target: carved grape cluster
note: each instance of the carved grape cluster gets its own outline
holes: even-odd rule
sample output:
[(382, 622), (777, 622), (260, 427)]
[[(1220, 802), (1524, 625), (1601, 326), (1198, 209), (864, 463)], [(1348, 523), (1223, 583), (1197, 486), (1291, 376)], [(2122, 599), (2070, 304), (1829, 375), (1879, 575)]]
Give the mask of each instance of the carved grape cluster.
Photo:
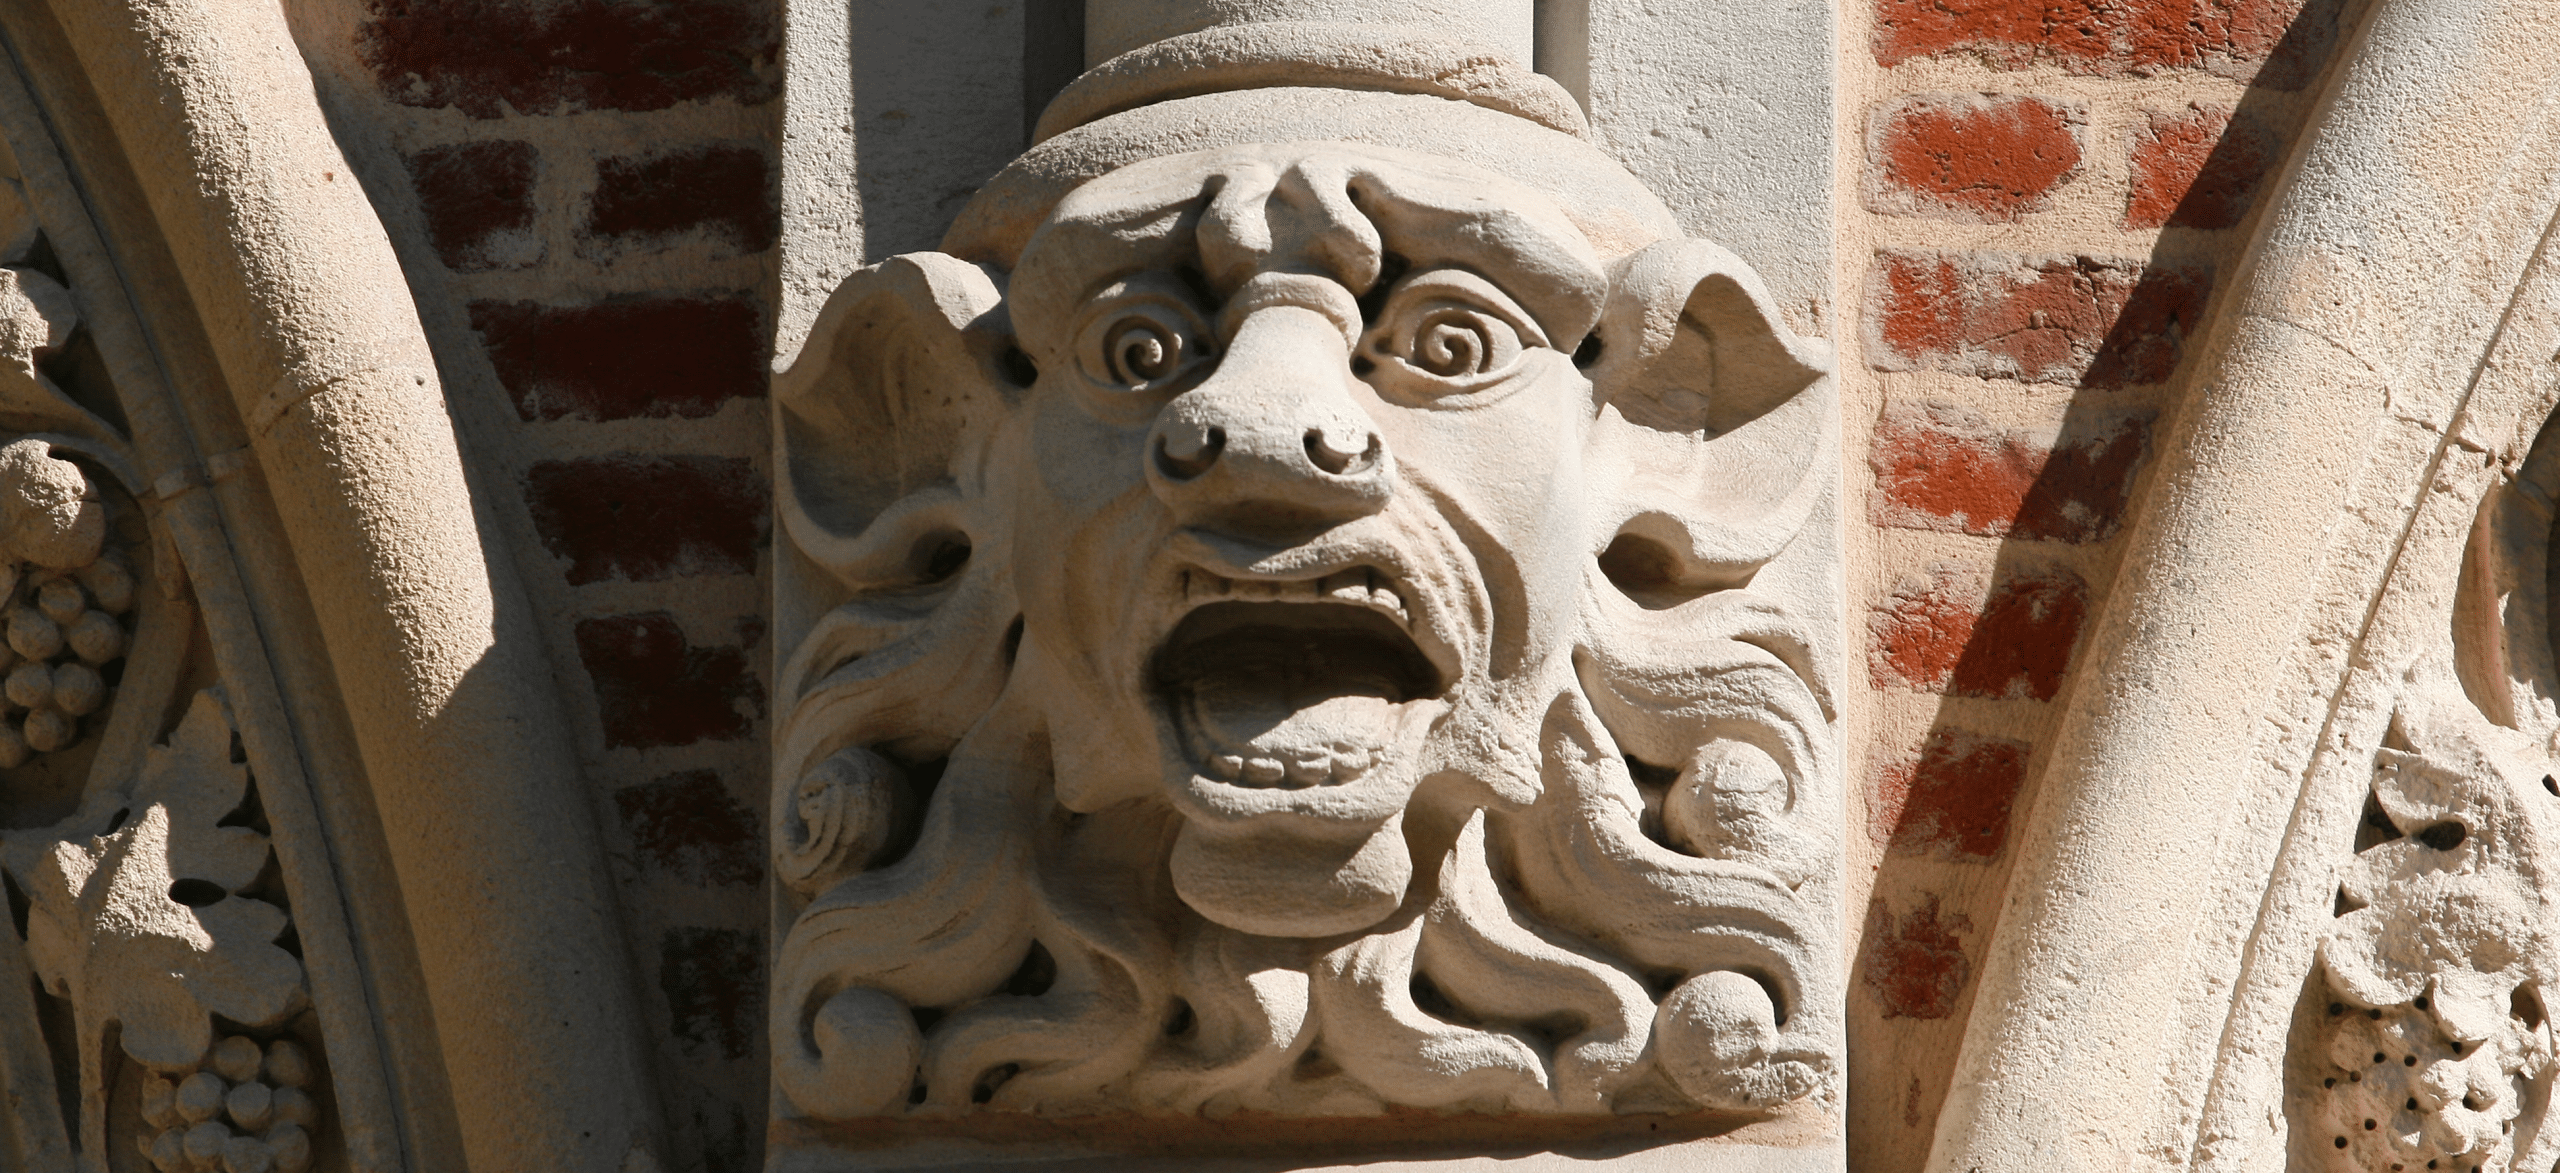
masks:
[(2408, 1003), (2378, 1009), (2335, 1000), (2327, 1008), (2328, 1042), (2319, 1105), (2320, 1150), (2334, 1157), (2333, 1168), (2474, 1173), (2509, 1170), (2514, 1157), (2513, 1131), (2524, 1105), (2525, 1087), (2552, 1059), (2540, 1032), (2513, 1021), (2483, 1042), (2467, 1043), (2451, 1036), (2431, 1012), (2430, 998), (2421, 996)]
[(148, 1077), (142, 1091), (141, 1113), (148, 1128), (137, 1138), (141, 1151), (159, 1173), (300, 1173), (312, 1165), (312, 1135), (318, 1125), (318, 1106), (306, 1090), (314, 1075), (308, 1056), (291, 1040), (279, 1040), (262, 1047), (248, 1036), (232, 1035), (215, 1044), (197, 1070), (175, 1081), (157, 1074)]
[(0, 574), (0, 580), (15, 579), (0, 605), (0, 633), (6, 636), (0, 655), (0, 767), (20, 766), (35, 754), (67, 749), (79, 741), (81, 719), (104, 707), (109, 689), (101, 669), (124, 654), (129, 637), (119, 617), (133, 608), (135, 578), (119, 554), (109, 549), (87, 565), (65, 572), (28, 564)]

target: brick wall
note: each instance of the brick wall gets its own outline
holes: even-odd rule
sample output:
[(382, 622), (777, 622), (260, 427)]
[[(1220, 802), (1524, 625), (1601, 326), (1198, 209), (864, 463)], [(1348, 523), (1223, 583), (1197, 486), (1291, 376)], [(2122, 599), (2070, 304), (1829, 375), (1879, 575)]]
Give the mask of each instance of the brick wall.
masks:
[(334, 123), (402, 255), (492, 521), (506, 533), (541, 616), (616, 877), (643, 1011), (653, 1027), (675, 1173), (743, 1173), (760, 1167), (765, 1107), (762, 978), (769, 528), (765, 383), (775, 281), (778, 0), (296, 0), (287, 6)]
[(2236, 264), (2263, 189), (2299, 134), (2321, 74), (2346, 29), (2341, 0), (1850, 0), (1843, 4), (1841, 280), (1850, 471), (1852, 606), (1864, 611), (1866, 696), (1850, 736), (1867, 747), (1851, 816), (1874, 892), (1850, 920), (1862, 927), (1852, 986), (1852, 1166), (1888, 1172), (1922, 1167), (1969, 1008), (1974, 970), (1998, 920), (2016, 841), (2011, 824), (2032, 803), (2041, 750), (2114, 574), (2125, 527), (2184, 386), (2205, 314)]

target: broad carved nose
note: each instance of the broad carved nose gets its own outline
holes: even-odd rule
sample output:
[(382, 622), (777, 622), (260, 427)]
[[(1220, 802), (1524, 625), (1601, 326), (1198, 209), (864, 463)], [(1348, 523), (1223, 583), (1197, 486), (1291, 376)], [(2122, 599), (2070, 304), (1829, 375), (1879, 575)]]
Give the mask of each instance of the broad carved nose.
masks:
[(1261, 536), (1283, 536), (1323, 528), (1381, 510), (1391, 493), (1393, 468), (1384, 438), (1351, 394), (1346, 331), (1336, 316), (1298, 305), (1271, 305), (1244, 316), (1213, 375), (1163, 408), (1148, 442), (1146, 476), (1181, 524)]

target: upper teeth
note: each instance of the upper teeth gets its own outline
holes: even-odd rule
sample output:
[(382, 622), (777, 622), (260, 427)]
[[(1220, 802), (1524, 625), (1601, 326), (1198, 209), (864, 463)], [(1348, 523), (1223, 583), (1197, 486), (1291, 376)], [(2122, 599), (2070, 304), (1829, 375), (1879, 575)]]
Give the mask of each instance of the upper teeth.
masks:
[(1194, 603), (1225, 600), (1291, 602), (1334, 602), (1367, 607), (1407, 624), (1411, 620), (1403, 599), (1394, 588), (1391, 580), (1373, 569), (1359, 567), (1314, 579), (1284, 580), (1260, 579), (1232, 579), (1196, 568), (1184, 572), (1183, 593), (1186, 602)]
[(1218, 780), (1256, 787), (1270, 787), (1285, 782), (1292, 787), (1304, 787), (1336, 782), (1356, 781), (1366, 773), (1373, 763), (1373, 754), (1364, 750), (1339, 750), (1288, 760), (1279, 758), (1226, 753), (1211, 755), (1207, 760), (1208, 772)]

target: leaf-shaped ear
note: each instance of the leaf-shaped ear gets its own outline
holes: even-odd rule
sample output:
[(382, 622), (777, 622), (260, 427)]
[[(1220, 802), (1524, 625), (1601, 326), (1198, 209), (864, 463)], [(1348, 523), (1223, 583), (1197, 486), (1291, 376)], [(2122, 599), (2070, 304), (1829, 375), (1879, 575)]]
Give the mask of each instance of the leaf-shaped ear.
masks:
[[(935, 551), (916, 548), (916, 535), (934, 527), (929, 517), (955, 504), (955, 494), (923, 492), (958, 478), (967, 448), (983, 439), (1008, 407), (1008, 359), (1015, 354), (996, 273), (936, 252), (897, 256), (851, 276), (830, 296), (801, 352), (775, 383), (779, 461), (777, 505), (789, 537), (813, 560), (853, 587), (885, 586), (926, 577)], [(875, 525), (893, 512), (901, 524)]]
[(1586, 464), (1600, 484), (1603, 565), (1613, 580), (1641, 601), (1667, 603), (1743, 583), (1787, 546), (1825, 494), (1836, 427), (1830, 350), (1819, 340), (1800, 338), (1783, 326), (1761, 281), (1737, 256), (1704, 241), (1668, 240), (1647, 247), (1619, 263), (1596, 334), (1602, 349), (1590, 372), (1601, 407)]

